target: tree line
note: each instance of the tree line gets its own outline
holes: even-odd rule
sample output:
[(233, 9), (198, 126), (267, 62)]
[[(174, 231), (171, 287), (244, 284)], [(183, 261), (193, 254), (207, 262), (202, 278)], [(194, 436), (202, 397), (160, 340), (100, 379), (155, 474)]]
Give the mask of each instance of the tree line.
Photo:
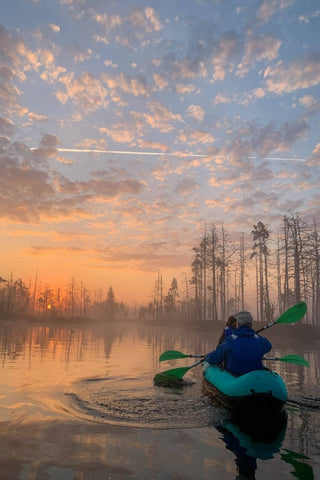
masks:
[(225, 321), (233, 312), (247, 309), (251, 310), (257, 321), (266, 322), (273, 320), (295, 303), (305, 301), (308, 306), (308, 313), (303, 322), (314, 325), (320, 325), (320, 234), (319, 225), (314, 218), (308, 225), (297, 213), (292, 213), (288, 216), (284, 216), (277, 233), (273, 233), (267, 225), (260, 221), (253, 225), (250, 234), (241, 233), (236, 239), (228, 233), (223, 225), (212, 224), (205, 227), (203, 235), (198, 244), (193, 249), (193, 256), (191, 266), (191, 278), (183, 280), (183, 288), (178, 289), (178, 281), (174, 278), (167, 293), (165, 293), (161, 274), (156, 280), (151, 302), (140, 309), (140, 315), (144, 318), (167, 323), (173, 321), (202, 322), (211, 321)]
[(116, 301), (112, 285), (110, 286), (106, 296), (103, 295), (102, 290), (96, 290), (93, 295), (91, 294), (82, 281), (78, 282), (72, 277), (66, 289), (57, 288), (53, 289), (48, 285), (41, 285), (37, 273), (34, 279), (27, 284), (20, 278), (14, 279), (12, 273), (10, 278), (6, 279), (0, 276), (0, 318), (15, 317), (29, 317), (62, 318), (74, 320), (101, 320), (105, 319), (110, 320), (117, 316), (125, 317), (128, 312), (128, 308), (122, 303)]
[[(309, 308), (304, 322), (313, 325), (320, 325), (320, 230), (315, 218), (309, 224), (302, 220), (298, 214), (294, 213), (284, 217), (276, 233), (272, 232), (269, 227), (259, 220), (249, 232), (231, 236), (224, 226), (215, 224), (207, 225), (200, 240), (193, 248), (190, 275), (185, 274), (181, 281), (173, 278), (167, 290), (160, 272), (154, 283), (149, 302), (139, 307), (133, 314), (143, 321), (169, 324), (173, 322), (182, 323), (225, 322), (230, 314), (245, 309), (251, 310), (257, 321), (266, 322), (273, 320), (295, 303), (305, 300)], [(53, 289), (48, 285), (42, 285), (36, 273), (34, 280), (27, 284), (20, 278), (15, 280), (12, 275), (7, 279), (0, 277), (0, 317), (37, 316), (53, 318), (110, 320), (117, 316), (125, 317), (129, 316), (129, 306), (115, 300), (114, 292), (111, 285), (105, 297), (100, 289), (90, 293), (82, 281), (77, 282), (73, 277), (65, 289)]]

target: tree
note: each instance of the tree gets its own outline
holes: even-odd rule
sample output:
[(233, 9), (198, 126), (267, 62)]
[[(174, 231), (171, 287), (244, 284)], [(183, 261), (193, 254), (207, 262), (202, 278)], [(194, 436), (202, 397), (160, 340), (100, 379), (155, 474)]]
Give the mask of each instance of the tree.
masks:
[(177, 307), (176, 302), (179, 295), (178, 290), (178, 284), (177, 279), (173, 278), (171, 285), (168, 291), (168, 293), (164, 300), (165, 305), (166, 317), (167, 320), (171, 321), (175, 319), (177, 315)]
[[(285, 242), (284, 246), (285, 262), (285, 275), (284, 298), (285, 308), (290, 307), (293, 302), (297, 303), (301, 301), (302, 295), (302, 290), (307, 291), (306, 278), (306, 265), (309, 260), (309, 257), (307, 249), (310, 237), (310, 230), (306, 224), (300, 220), (299, 215), (292, 213), (290, 217), (284, 217), (284, 222)], [(294, 299), (290, 295), (292, 291), (294, 295)]]
[(112, 286), (110, 286), (108, 291), (107, 298), (105, 302), (105, 313), (107, 320), (112, 320), (114, 317), (117, 310), (117, 305), (115, 301), (115, 297), (114, 292)]
[(271, 320), (273, 316), (273, 309), (270, 301), (269, 292), (268, 269), (268, 263), (269, 251), (267, 243), (270, 233), (264, 224), (260, 220), (258, 224), (253, 226), (252, 232), (254, 243), (252, 248), (253, 252), (251, 258), (257, 256), (258, 266), (257, 291), (258, 289), (259, 313), (260, 321)]
[(211, 235), (209, 247), (209, 262), (211, 270), (211, 278), (212, 284), (211, 289), (212, 289), (211, 293), (212, 311), (212, 321), (218, 321), (217, 300), (217, 260), (218, 240), (218, 236), (217, 231), (215, 225), (212, 225), (211, 231)]

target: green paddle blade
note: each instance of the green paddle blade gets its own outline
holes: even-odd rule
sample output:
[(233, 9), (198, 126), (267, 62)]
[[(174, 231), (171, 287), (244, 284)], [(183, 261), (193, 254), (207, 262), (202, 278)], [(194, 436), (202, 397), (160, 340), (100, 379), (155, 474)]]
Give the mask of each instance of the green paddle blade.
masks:
[(159, 359), (160, 363), (161, 361), (170, 360), (184, 358), (188, 357), (189, 355), (183, 353), (175, 350), (169, 350), (164, 352), (160, 355)]
[(154, 382), (160, 384), (171, 384), (175, 383), (180, 382), (185, 374), (191, 367), (180, 367), (178, 368), (177, 368), (158, 373), (154, 378)]
[(285, 356), (280, 358), (277, 358), (277, 360), (290, 363), (296, 364), (308, 367), (310, 367), (310, 365), (308, 361), (304, 358), (298, 355), (293, 354), (289, 354)]
[(300, 302), (290, 308), (281, 315), (274, 323), (277, 324), (279, 323), (284, 324), (294, 323), (298, 321), (305, 315), (307, 310), (307, 306), (305, 302)]

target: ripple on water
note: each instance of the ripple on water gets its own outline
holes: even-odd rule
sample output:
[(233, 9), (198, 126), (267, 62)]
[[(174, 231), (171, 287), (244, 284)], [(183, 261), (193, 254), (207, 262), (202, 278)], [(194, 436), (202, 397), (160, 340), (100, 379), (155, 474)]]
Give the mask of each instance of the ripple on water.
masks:
[(165, 387), (152, 384), (140, 383), (136, 379), (94, 378), (81, 380), (72, 385), (72, 393), (67, 393), (72, 411), (77, 415), (92, 421), (114, 425), (147, 428), (197, 428), (212, 425), (221, 425), (226, 416), (225, 409), (220, 409), (213, 405), (209, 398), (201, 394), (201, 382), (186, 382), (176, 387)]

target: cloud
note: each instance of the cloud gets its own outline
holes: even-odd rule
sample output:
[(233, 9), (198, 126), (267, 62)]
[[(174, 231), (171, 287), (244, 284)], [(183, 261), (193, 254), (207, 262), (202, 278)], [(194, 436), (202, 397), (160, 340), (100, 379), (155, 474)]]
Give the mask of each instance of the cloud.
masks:
[(52, 255), (56, 257), (57, 255), (62, 254), (70, 255), (74, 254), (78, 255), (80, 253), (88, 252), (88, 249), (79, 247), (69, 247), (65, 246), (61, 247), (60, 246), (54, 247), (45, 246), (41, 245), (34, 245), (29, 247), (29, 250), (32, 256), (33, 255), (38, 256), (43, 255), (48, 256)]
[(179, 181), (175, 189), (175, 192), (181, 195), (188, 195), (193, 193), (200, 188), (200, 186), (197, 182), (190, 178), (186, 178), (184, 179)]
[(188, 132), (184, 132), (180, 134), (177, 138), (180, 142), (184, 143), (190, 146), (192, 145), (203, 144), (210, 144), (214, 143), (215, 140), (211, 133), (207, 132), (206, 131), (197, 129), (198, 130), (193, 130)]
[(264, 71), (265, 88), (270, 92), (280, 95), (292, 92), (299, 89), (306, 89), (320, 84), (320, 56), (316, 53), (308, 53), (301, 58), (293, 60), (287, 65), (285, 65), (280, 61), (275, 67), (269, 67)]
[(268, 155), (274, 151), (289, 151), (297, 140), (304, 137), (307, 133), (309, 129), (308, 124), (301, 120), (291, 122), (287, 122), (278, 129), (275, 129), (272, 123), (259, 129), (253, 128), (251, 135), (251, 143), (254, 151), (263, 157)]
[(59, 139), (54, 135), (48, 134), (42, 138), (40, 147), (31, 151), (24, 144), (8, 143), (0, 146), (0, 166), (1, 170), (0, 187), (0, 217), (12, 222), (37, 223), (42, 219), (49, 222), (65, 217), (79, 218), (83, 217), (92, 218), (95, 214), (91, 203), (96, 201), (120, 198), (124, 196), (134, 196), (140, 193), (144, 187), (141, 181), (129, 176), (125, 171), (121, 171), (99, 174), (86, 181), (72, 181), (47, 166), (45, 158), (56, 156)]
[(244, 56), (241, 63), (238, 65), (236, 74), (243, 78), (249, 71), (249, 67), (257, 62), (260, 62), (265, 60), (270, 61), (275, 59), (278, 55), (279, 49), (281, 45), (282, 41), (270, 35), (266, 34), (260, 34), (258, 35), (251, 35), (246, 44), (245, 49)]
[(311, 95), (306, 95), (302, 97), (299, 100), (299, 102), (304, 108), (305, 106), (306, 114), (310, 116), (314, 115), (320, 111), (320, 100), (315, 97), (316, 96), (309, 94)]
[(96, 13), (93, 14), (93, 19), (99, 24), (103, 25), (103, 26), (107, 32), (110, 32), (111, 30), (121, 26), (123, 22), (121, 16), (119, 15), (109, 15), (105, 13), (102, 14)]
[(79, 77), (75, 78), (73, 73), (68, 74), (60, 77), (58, 80), (63, 85), (65, 89), (57, 92), (56, 97), (62, 104), (66, 104), (71, 99), (79, 109), (86, 114), (88, 114), (102, 107), (106, 108), (108, 104), (107, 100), (106, 100), (108, 93), (100, 80), (87, 72), (83, 72)]
[(154, 73), (153, 76), (154, 81), (157, 88), (157, 89), (162, 90), (166, 89), (169, 85), (169, 83), (165, 76), (158, 73)]
[(308, 25), (312, 19), (317, 18), (320, 16), (320, 10), (317, 10), (309, 14), (303, 14), (299, 15), (299, 21), (303, 23), (307, 23)]
[(258, 87), (249, 92), (245, 92), (239, 100), (239, 103), (246, 106), (256, 102), (258, 100), (260, 100), (265, 97), (266, 93), (264, 89), (260, 87)]
[(292, 0), (264, 0), (259, 7), (257, 13), (257, 18), (259, 22), (265, 23), (270, 20), (271, 17), (273, 16), (281, 10), (286, 8), (290, 6), (292, 4)]
[(103, 127), (99, 129), (100, 133), (105, 134), (111, 138), (114, 142), (121, 143), (126, 143), (132, 145), (135, 143), (136, 133), (132, 125), (129, 125), (124, 122), (119, 122), (114, 124), (111, 128)]
[(132, 48), (139, 42), (143, 45), (151, 35), (161, 31), (163, 27), (159, 18), (154, 8), (147, 6), (148, 7), (134, 8), (125, 15), (121, 16), (117, 14), (109, 15), (105, 13), (101, 14), (92, 11), (91, 15), (92, 19), (104, 28), (104, 35), (96, 35), (95, 40), (105, 43), (107, 45), (111, 42), (116, 42), (124, 46)]
[(220, 104), (230, 103), (232, 102), (231, 98), (226, 95), (222, 94), (223, 93), (218, 93), (215, 97), (213, 101), (213, 102), (215, 105)]
[[(174, 252), (172, 253), (159, 252), (159, 249), (155, 245), (152, 251), (148, 252), (145, 251), (146, 248), (144, 244), (131, 251), (123, 246), (117, 250), (116, 248), (105, 250), (100, 250), (96, 251), (97, 259), (105, 265), (113, 266), (112, 268), (128, 270), (128, 267), (132, 267), (136, 270), (141, 270), (153, 273), (167, 268), (174, 269), (180, 267), (188, 268), (189, 264), (189, 260), (186, 255)], [(167, 252), (172, 250), (172, 244), (167, 244), (166, 251)]]
[(142, 76), (130, 76), (123, 73), (117, 74), (118, 75), (112, 74), (102, 73), (101, 78), (103, 81), (111, 91), (111, 96), (114, 96), (115, 92), (119, 90), (126, 94), (131, 95), (135, 97), (144, 96), (149, 96), (149, 89), (147, 84), (145, 80)]
[(135, 9), (130, 13), (129, 18), (131, 25), (137, 29), (138, 32), (142, 30), (147, 33), (157, 32), (162, 29), (162, 25), (153, 7), (146, 7), (144, 8)]
[(54, 190), (50, 184), (49, 174), (45, 171), (33, 167), (29, 164), (24, 154), (28, 153), (17, 145), (13, 145), (0, 152), (0, 164), (1, 168), (0, 187), (0, 218), (7, 219), (16, 222), (28, 223), (32, 221), (39, 221), (41, 211), (47, 211), (47, 206), (54, 192)]
[(17, 78), (21, 81), (25, 81), (25, 72), (31, 70), (31, 69), (38, 70), (41, 64), (41, 63), (36, 53), (32, 52), (20, 38), (13, 36), (0, 24), (0, 42), (1, 46), (0, 55), (0, 60), (2, 64), (14, 70), (15, 76)]
[(34, 113), (35, 112), (29, 112), (28, 114), (28, 118), (30, 121), (31, 122), (44, 122), (48, 120), (49, 118), (48, 116)]
[(49, 28), (50, 28), (56, 33), (60, 32), (60, 27), (58, 25), (51, 23), (48, 24)]
[[(307, 166), (310, 167), (314, 168), (317, 167), (317, 170), (320, 164), (320, 143), (317, 143), (317, 144), (314, 149), (313, 148), (312, 155), (307, 160)], [(313, 171), (314, 173), (314, 170)]]
[(309, 131), (309, 127), (305, 120), (299, 118), (291, 122), (287, 122), (277, 125), (271, 122), (266, 125), (253, 124), (241, 127), (234, 134), (230, 141), (219, 153), (230, 157), (232, 164), (235, 165), (251, 164), (251, 159), (257, 157), (262, 159), (271, 155), (275, 152), (287, 152), (293, 147), (296, 141), (305, 137)]
[(234, 67), (233, 63), (242, 48), (242, 37), (234, 31), (223, 32), (219, 38), (218, 33), (219, 29), (213, 22), (207, 21), (200, 21), (198, 18), (191, 23), (189, 18), (189, 41), (179, 50), (179, 56), (171, 51), (163, 56), (161, 66), (163, 73), (181, 84), (181, 79), (185, 80), (192, 79), (196, 77), (206, 77), (210, 75), (214, 81), (222, 80), (226, 77), (226, 72), (232, 71)]
[(196, 91), (196, 87), (192, 84), (185, 84), (177, 83), (175, 86), (176, 92), (181, 95), (184, 95), (188, 94), (193, 93)]
[(173, 123), (182, 121), (182, 116), (179, 114), (175, 114), (168, 109), (168, 108), (158, 101), (151, 101), (147, 103), (151, 113), (147, 113), (142, 115), (147, 124), (153, 129), (157, 129), (161, 132), (166, 133), (174, 129)]
[(11, 137), (14, 131), (14, 125), (7, 119), (0, 117), (0, 136), (6, 136)]
[(195, 119), (200, 122), (202, 122), (205, 116), (205, 112), (203, 108), (201, 106), (193, 105), (189, 105), (187, 109), (189, 116)]
[(144, 149), (149, 149), (156, 150), (162, 153), (169, 153), (171, 150), (169, 146), (165, 144), (157, 142), (153, 142), (144, 140), (143, 139), (139, 139), (138, 142), (139, 148)]

